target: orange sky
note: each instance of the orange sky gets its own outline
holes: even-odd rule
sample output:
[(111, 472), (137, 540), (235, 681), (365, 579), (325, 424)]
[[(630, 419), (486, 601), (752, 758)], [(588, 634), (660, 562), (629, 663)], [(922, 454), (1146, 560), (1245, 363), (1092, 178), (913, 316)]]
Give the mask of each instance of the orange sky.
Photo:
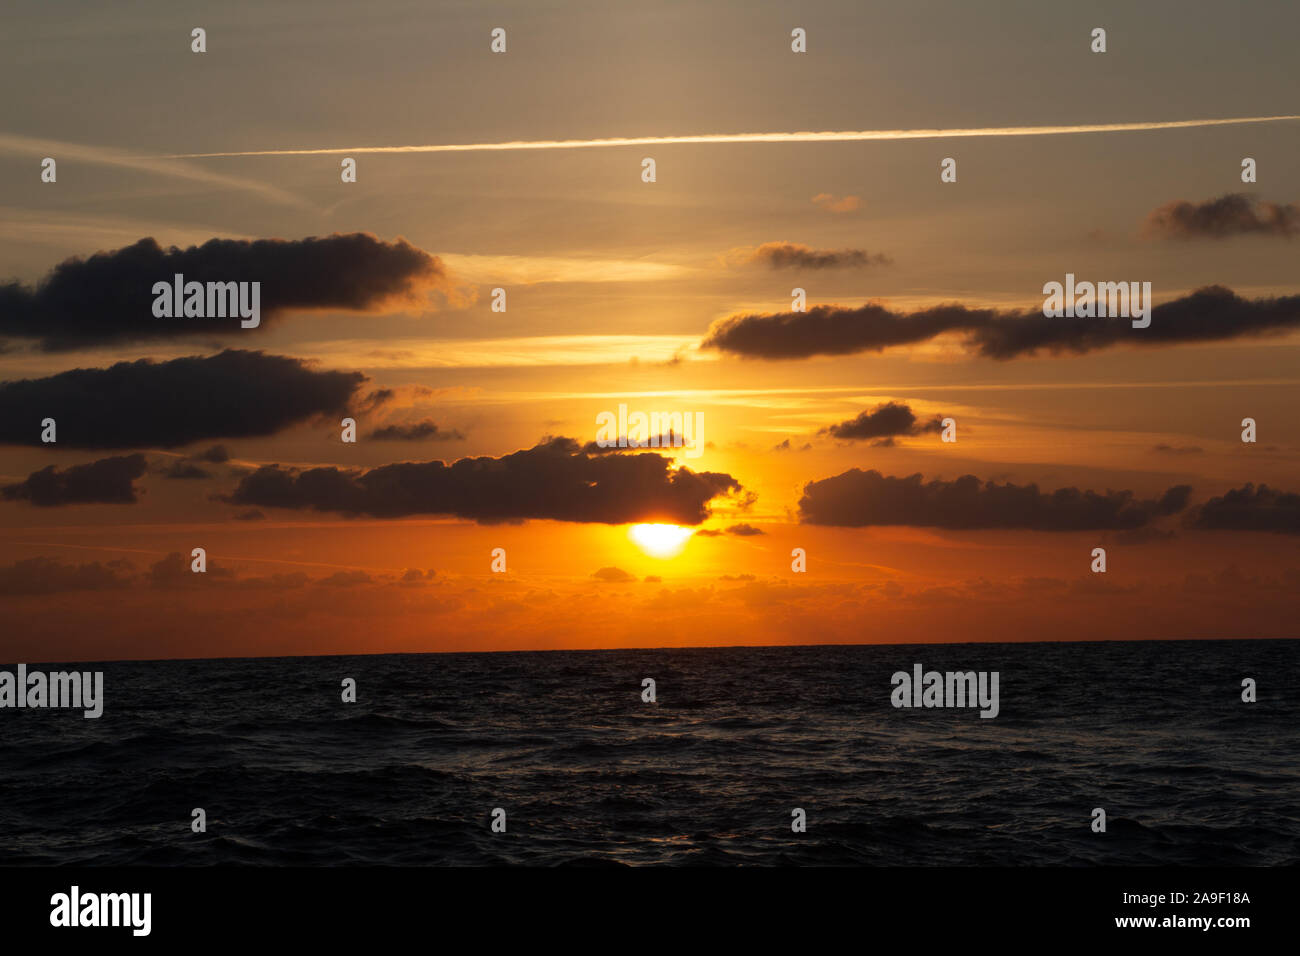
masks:
[[(31, 38), (22, 60), (0, 71), (52, 69), (85, 92), (76, 102), (44, 88), (0, 137), (0, 253), (13, 284), (0, 297), (1, 483), (0, 567), (1, 657), (24, 661), (734, 644), (1291, 637), (1299, 569), (1294, 502), (1214, 528), (1199, 509), (1246, 484), (1300, 493), (1295, 245), (1300, 226), (1300, 121), (1105, 133), (841, 143), (682, 144), (517, 152), (358, 154), (358, 181), (342, 183), (337, 154), (160, 160), (185, 153), (778, 131), (1001, 127), (1291, 115), (1273, 73), (1291, 69), (1296, 11), (1261, 9), (1230, 54), (1245, 60), (1205, 78), (1205, 55), (1236, 15), (1211, 8), (1177, 26), (1144, 11), (1112, 11), (1107, 59), (1089, 53), (1082, 26), (1037, 9), (1007, 35), (956, 4), (934, 21), (903, 11), (883, 12), (876, 31), (893, 39), (867, 56), (843, 29), (853, 11), (829, 2), (808, 9), (809, 54), (789, 53), (786, 17), (681, 10), (648, 24), (630, 9), (510, 7), (510, 52), (494, 57), (475, 11), (449, 35), (403, 4), (360, 25), (352, 8), (331, 6), (297, 32), (254, 8), (209, 24), (212, 52), (120, 27), (110, 50), (67, 36), (52, 11), (24, 8), (12, 32)], [(554, 436), (594, 442), (598, 416), (620, 406), (702, 416), (705, 445), (695, 457), (674, 449), (670, 468), (730, 476), (741, 490), (712, 496), (677, 556), (655, 557), (628, 536), (647, 485), (611, 466), (620, 521), (583, 513), (591, 482), (522, 472), (510, 493), (544, 499), (525, 520), (496, 524), (472, 498), (495, 469), (404, 514), (278, 506), (249, 476), (332, 468), (352, 477), (396, 463), (506, 458)], [(1178, 303), (1203, 286), (1223, 285), (1247, 303), (1199, 341), (1154, 339), (1205, 316), (1199, 305), (1101, 347), (988, 358), (961, 327), (896, 346), (767, 359), (703, 346), (716, 324), (736, 316), (789, 317), (792, 289), (848, 314), (877, 302), (911, 328), (942, 303), (1030, 316), (1066, 272), (1098, 281), (1151, 281), (1156, 304)], [(810, 485), (858, 469), (949, 482), (964, 475), (1021, 489), (1126, 492), (1139, 504), (1189, 484), (1187, 506), (1127, 526), (1046, 531), (1013, 509), (970, 531), (931, 500), (902, 523), (828, 526), (800, 507)], [(77, 440), (78, 409), (123, 401), (124, 386), (67, 411), (54, 446), (31, 439), (68, 370), (215, 356), (230, 348), (302, 360), (305, 380), (201, 433), (194, 424), (227, 391), (180, 377), (127, 440)], [(149, 318), (149, 286), (119, 252), (150, 236), (162, 246), (156, 278), (171, 279), (167, 247), (280, 238), (295, 257), (220, 278), (261, 281), (265, 299), (290, 302), (256, 328)], [(139, 453), (146, 464), (127, 484), (135, 503), (83, 503), (35, 503), (33, 475)], [(103, 252), (116, 285), (69, 269), (93, 301), (72, 305), (46, 288), (59, 263)], [(346, 403), (361, 440), (340, 442), (341, 403), (304, 395), (330, 370), (364, 376)], [(911, 410), (916, 429), (853, 439), (828, 429), (898, 404)], [(327, 253), (296, 241), (358, 232), (374, 237), (368, 250)], [(176, 444), (149, 429), (165, 404), (196, 436)], [(374, 431), (425, 422), (439, 434), (380, 441)], [(1283, 297), (1265, 334), (1242, 334), (1270, 297)], [(935, 57), (970, 71), (969, 89), (926, 67)], [(149, 83), (131, 65), (156, 47), (167, 49)], [(398, 239), (434, 259), (433, 273), (402, 260)], [(925, 422), (955, 418), (959, 440), (946, 444)], [(346, 48), (338, 78), (306, 83)], [(58, 182), (40, 182), (40, 158), (58, 158)], [(1258, 159), (1259, 182), (1241, 182), (1241, 157)], [(207, 574), (188, 572), (192, 548), (207, 549)], [(957, 157), (957, 182), (940, 182), (940, 159)], [(1244, 417), (1258, 422), (1258, 442), (1240, 441)], [(1096, 547), (1107, 549), (1106, 574), (1089, 570)], [(1235, 220), (1213, 202), (1242, 195)], [(656, 158), (656, 182), (641, 181), (643, 157)], [(437, 34), (441, 55), (407, 38)], [(505, 548), (507, 571), (491, 571), (493, 549)], [(507, 310), (493, 311), (493, 288), (506, 289)], [(591, 520), (553, 520), (570, 505)], [(1160, 219), (1180, 200), (1189, 219)], [(856, 312), (843, 328), (868, 334)]]

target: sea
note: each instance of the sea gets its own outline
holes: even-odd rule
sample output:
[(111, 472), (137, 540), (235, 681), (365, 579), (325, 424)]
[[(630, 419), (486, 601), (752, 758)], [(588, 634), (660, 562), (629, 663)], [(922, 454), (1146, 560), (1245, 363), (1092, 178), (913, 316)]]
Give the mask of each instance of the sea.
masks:
[[(702, 648), (189, 660), (29, 665), (29, 669), (104, 671), (104, 716), (85, 720), (79, 710), (0, 710), (0, 865), (483, 866), (488, 865), (897, 866), (1296, 865), (1300, 849), (1300, 642), (1242, 640)], [(924, 670), (999, 673), (999, 713), (983, 719), (978, 707), (895, 708), (892, 674)], [(1255, 702), (1242, 701), (1245, 679), (1255, 681)], [(347, 679), (355, 681), (356, 702), (343, 702)], [(194, 832), (195, 809), (202, 809), (207, 829)], [(654, 681), (655, 701), (643, 699), (646, 678)], [(1096, 809), (1105, 812), (1105, 832), (1095, 830)]]

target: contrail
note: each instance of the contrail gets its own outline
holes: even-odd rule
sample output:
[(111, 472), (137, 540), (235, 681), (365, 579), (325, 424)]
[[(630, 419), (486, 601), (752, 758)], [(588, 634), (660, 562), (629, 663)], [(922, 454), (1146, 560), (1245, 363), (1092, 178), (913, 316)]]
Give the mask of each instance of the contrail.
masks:
[(90, 163), (128, 168), (187, 180), (206, 185), (234, 188), (259, 194), (274, 201), (303, 208), (312, 208), (308, 203), (280, 189), (172, 161), (170, 157), (144, 157), (131, 155), (119, 149), (0, 133), (0, 155), (11, 154), (59, 157), (60, 162), (65, 158)]
[(491, 143), (280, 149), (174, 154), (155, 158), (171, 160), (231, 157), (351, 154), (465, 152), (604, 148), (628, 146), (761, 143), (838, 142), (1016, 136), (1031, 136), (1177, 129), (1300, 120), (1300, 115), (1272, 116), (1106, 124), (938, 129), (920, 129), (717, 134), (561, 140), (515, 141)]

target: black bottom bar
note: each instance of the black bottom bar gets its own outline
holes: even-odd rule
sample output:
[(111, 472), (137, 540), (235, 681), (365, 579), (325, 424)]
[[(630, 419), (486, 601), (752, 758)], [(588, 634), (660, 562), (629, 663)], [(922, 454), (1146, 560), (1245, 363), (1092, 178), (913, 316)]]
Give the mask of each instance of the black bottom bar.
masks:
[[(1257, 930), (1280, 932), (1292, 919), (1284, 912), (1296, 889), (1296, 868), (1116, 869), (740, 869), (595, 867), (546, 869), (328, 869), (258, 868), (162, 869), (132, 868), (0, 869), (0, 906), (6, 939), (66, 937), (91, 946), (116, 937), (134, 944), (242, 941), (337, 943), (345, 939), (377, 941), (413, 934), (430, 943), (522, 941), (535, 944), (584, 938), (620, 945), (676, 946), (702, 935), (733, 945), (739, 940), (826, 942), (846, 934), (865, 943), (905, 935), (917, 945), (948, 941), (1020, 941), (1131, 936), (1138, 942), (1202, 939), (1229, 946)], [(56, 893), (69, 897), (60, 919), (70, 912), (73, 885), (88, 919), (98, 919), (99, 894), (149, 893), (149, 934), (136, 936), (131, 926), (51, 926)], [(124, 910), (118, 921), (142, 928), (144, 907)], [(106, 921), (122, 901), (109, 901)]]

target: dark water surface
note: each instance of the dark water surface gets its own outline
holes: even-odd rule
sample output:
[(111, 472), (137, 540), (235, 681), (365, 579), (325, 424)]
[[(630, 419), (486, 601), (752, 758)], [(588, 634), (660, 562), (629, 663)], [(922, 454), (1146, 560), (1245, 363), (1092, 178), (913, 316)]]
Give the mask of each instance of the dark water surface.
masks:
[[(575, 863), (958, 865), (1296, 864), (1300, 857), (1300, 649), (1296, 640), (691, 649), (105, 663), (104, 717), (86, 721), (78, 711), (0, 710), (0, 864), (540, 864)], [(918, 663), (928, 669), (1000, 672), (1000, 715), (981, 720), (977, 709), (894, 709), (890, 675)], [(494, 835), (488, 825), (493, 807), (506, 809), (508, 832)], [(359, 703), (342, 704), (340, 681), (356, 678)], [(1108, 833), (1090, 832), (1092, 808), (1107, 809)], [(1240, 701), (1243, 677), (1257, 679), (1258, 703)], [(657, 680), (658, 703), (641, 702), (643, 677)], [(189, 830), (194, 807), (207, 811), (208, 833)], [(807, 833), (790, 832), (794, 807), (807, 811)]]

